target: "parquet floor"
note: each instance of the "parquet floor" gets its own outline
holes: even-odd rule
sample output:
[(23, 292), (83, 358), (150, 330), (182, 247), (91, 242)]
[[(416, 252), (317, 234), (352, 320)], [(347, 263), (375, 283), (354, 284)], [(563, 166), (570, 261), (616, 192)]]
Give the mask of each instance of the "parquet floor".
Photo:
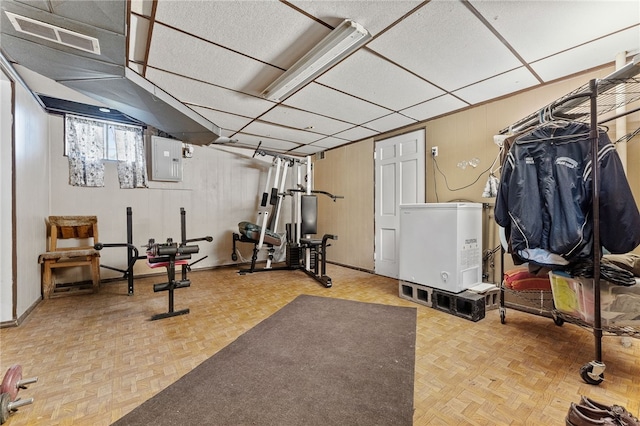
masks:
[(275, 271), (239, 276), (236, 269), (226, 268), (191, 273), (192, 286), (175, 291), (175, 309), (191, 308), (188, 315), (153, 321), (149, 317), (168, 310), (167, 292), (153, 293), (152, 284), (162, 282), (164, 277), (148, 277), (135, 280), (135, 296), (127, 296), (126, 281), (104, 284), (98, 294), (73, 296), (43, 301), (19, 327), (0, 329), (0, 373), (16, 362), (22, 365), (25, 377), (37, 376), (40, 380), (19, 393), (24, 398), (35, 397), (34, 404), (23, 407), (11, 416), (6, 425), (108, 425), (172, 383), (300, 294), (307, 294), (403, 306), (416, 307), (418, 316), (415, 372), (414, 425), (562, 425), (570, 403), (585, 394), (601, 402), (622, 404), (638, 416), (640, 409), (640, 341), (632, 338), (630, 347), (623, 346), (619, 337), (603, 337), (605, 380), (600, 386), (586, 385), (578, 373), (581, 366), (594, 358), (594, 338), (591, 331), (569, 324), (559, 327), (549, 319), (513, 310), (507, 310), (507, 323), (501, 325), (497, 309), (489, 311), (484, 319), (476, 323), (398, 298), (398, 281), (329, 264), (328, 273), (333, 279), (333, 288), (326, 289), (300, 271)]

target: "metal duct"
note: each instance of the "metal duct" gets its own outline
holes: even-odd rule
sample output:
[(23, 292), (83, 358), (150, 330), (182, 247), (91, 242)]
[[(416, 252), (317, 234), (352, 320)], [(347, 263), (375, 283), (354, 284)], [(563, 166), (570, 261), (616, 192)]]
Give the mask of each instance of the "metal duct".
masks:
[[(126, 0), (78, 0), (74, 1), (48, 0), (3, 0), (1, 4), (0, 31), (0, 49), (9, 62), (20, 65), (122, 112), (185, 142), (196, 145), (206, 145), (214, 142), (221, 137), (221, 129), (133, 71), (126, 66)], [(83, 40), (77, 39), (70, 43), (70, 35), (79, 34), (89, 39), (95, 39), (99, 45), (99, 54), (71, 46)], [(19, 28), (13, 27), (17, 20)]]

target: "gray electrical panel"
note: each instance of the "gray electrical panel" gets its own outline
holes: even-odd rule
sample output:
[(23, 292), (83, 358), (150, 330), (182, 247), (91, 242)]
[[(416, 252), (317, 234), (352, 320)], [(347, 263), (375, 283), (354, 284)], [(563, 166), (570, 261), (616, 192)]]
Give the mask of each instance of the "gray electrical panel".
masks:
[(151, 136), (151, 155), (150, 180), (159, 181), (163, 181), (178, 182), (182, 181), (182, 142), (177, 140), (155, 136)]

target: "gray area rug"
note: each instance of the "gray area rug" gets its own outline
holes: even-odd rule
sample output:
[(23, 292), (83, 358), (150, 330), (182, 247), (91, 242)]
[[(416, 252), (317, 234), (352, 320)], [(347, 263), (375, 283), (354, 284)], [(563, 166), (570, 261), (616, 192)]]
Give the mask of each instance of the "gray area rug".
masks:
[(113, 425), (338, 425), (342, 426), (365, 425), (412, 425), (416, 323), (416, 309), (313, 296), (301, 295), (164, 390), (117, 421)]

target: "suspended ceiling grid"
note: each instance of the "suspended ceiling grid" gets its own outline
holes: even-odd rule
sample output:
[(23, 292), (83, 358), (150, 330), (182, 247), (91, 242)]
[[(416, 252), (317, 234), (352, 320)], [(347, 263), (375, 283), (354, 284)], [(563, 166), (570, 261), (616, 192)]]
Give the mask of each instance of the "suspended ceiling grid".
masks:
[[(130, 34), (126, 67), (221, 129), (221, 135), (239, 140), (236, 145), (254, 149), (261, 142), (264, 149), (301, 155), (312, 154), (436, 117), (613, 62), (618, 52), (627, 52), (628, 59), (640, 51), (640, 1), (621, 1), (458, 1), (454, 0), (410, 1), (146, 1), (132, 0), (127, 10)], [(363, 25), (374, 36), (365, 46), (280, 103), (263, 99), (259, 93), (347, 17)]]

